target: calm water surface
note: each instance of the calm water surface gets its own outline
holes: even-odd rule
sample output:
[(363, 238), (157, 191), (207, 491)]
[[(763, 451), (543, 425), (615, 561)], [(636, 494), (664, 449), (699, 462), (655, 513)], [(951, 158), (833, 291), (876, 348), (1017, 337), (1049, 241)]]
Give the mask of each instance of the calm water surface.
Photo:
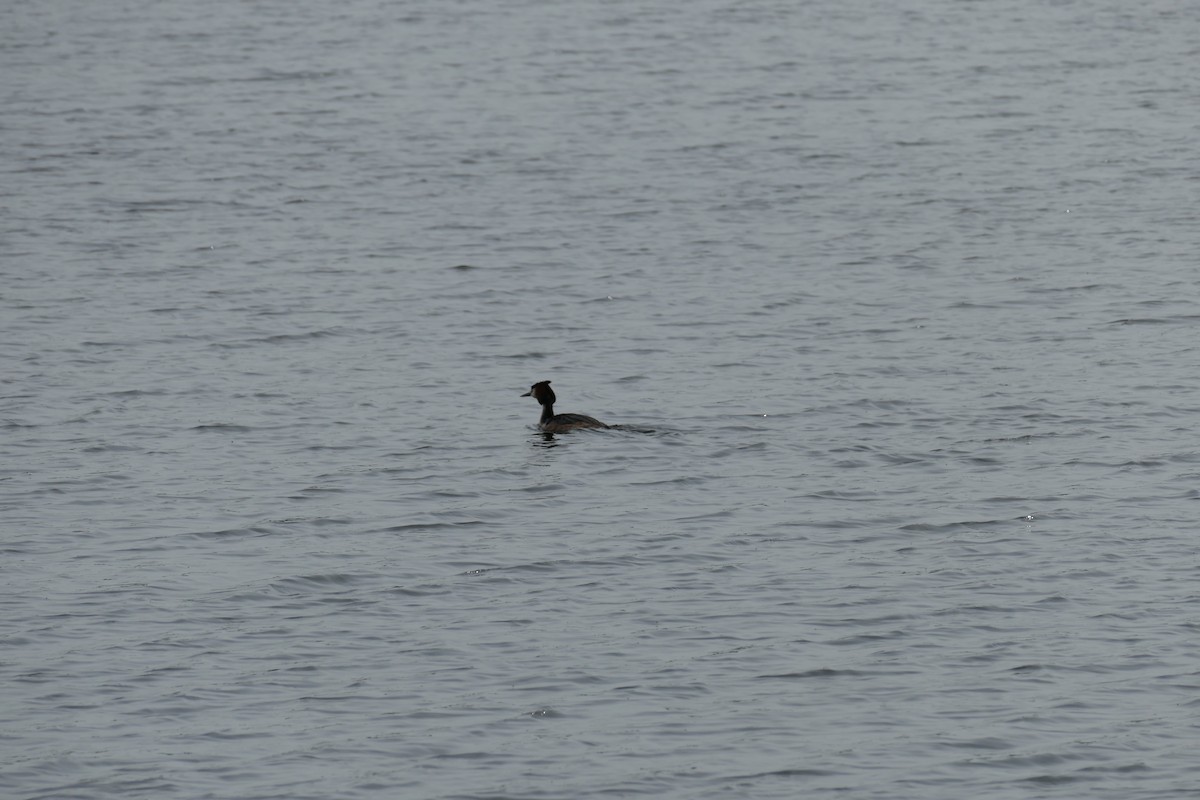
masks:
[[(1195, 14), (1178, 2), (695, 2), (213, 2), (17, 3), (0, 10), (0, 355), (0, 549), (0, 794), (14, 798), (989, 798), (1188, 798), (1200, 783), (1200, 609), (1197, 294)], [(565, 410), (628, 428), (546, 437), (534, 430), (538, 406), (520, 393), (551, 378)]]

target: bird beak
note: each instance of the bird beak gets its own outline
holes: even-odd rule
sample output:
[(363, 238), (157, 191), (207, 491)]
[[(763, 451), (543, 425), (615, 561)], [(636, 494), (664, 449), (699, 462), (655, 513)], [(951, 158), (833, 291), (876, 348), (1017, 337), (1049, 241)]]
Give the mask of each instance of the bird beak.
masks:
[(531, 396), (532, 394), (532, 390), (530, 391), (525, 393), (519, 396), (524, 397)]

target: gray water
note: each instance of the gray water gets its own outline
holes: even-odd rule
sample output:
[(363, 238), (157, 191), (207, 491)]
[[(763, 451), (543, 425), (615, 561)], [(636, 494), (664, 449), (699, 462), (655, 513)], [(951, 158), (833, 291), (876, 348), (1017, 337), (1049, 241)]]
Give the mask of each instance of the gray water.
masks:
[[(1197, 29), (1194, 8), (1175, 2), (759, 2), (342, 0), (13, 2), (0, 9), (0, 267), (2, 583), (0, 626), (0, 795), (9, 798), (1113, 798), (1200, 797), (1200, 609), (1197, 294)], [(546, 437), (535, 430), (538, 406), (520, 393), (551, 378), (562, 411), (587, 413), (625, 428)]]

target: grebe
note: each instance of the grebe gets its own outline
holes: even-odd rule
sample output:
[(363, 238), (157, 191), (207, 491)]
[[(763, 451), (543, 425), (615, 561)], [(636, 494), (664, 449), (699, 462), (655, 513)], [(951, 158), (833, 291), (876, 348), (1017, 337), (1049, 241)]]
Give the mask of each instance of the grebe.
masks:
[(552, 433), (562, 433), (585, 428), (607, 429), (611, 427), (596, 419), (585, 415), (569, 413), (561, 414), (555, 414), (553, 408), (556, 397), (549, 380), (536, 383), (522, 397), (533, 396), (542, 406), (542, 413), (538, 426), (543, 432)]

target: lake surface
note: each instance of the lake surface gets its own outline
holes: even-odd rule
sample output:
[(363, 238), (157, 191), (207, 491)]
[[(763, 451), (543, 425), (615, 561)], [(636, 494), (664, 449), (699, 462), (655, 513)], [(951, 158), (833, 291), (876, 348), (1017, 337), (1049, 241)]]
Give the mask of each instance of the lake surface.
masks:
[[(1112, 798), (1195, 798), (1200, 734), (1200, 442), (1195, 16), (1186, 4), (1094, 2), (603, 2), (122, 0), (102, 3), (15, 1), (0, 9), (0, 355), (0, 612), (0, 795), (11, 798), (473, 798)], [(549, 378), (563, 411), (590, 414), (623, 429), (543, 436), (527, 388)]]

